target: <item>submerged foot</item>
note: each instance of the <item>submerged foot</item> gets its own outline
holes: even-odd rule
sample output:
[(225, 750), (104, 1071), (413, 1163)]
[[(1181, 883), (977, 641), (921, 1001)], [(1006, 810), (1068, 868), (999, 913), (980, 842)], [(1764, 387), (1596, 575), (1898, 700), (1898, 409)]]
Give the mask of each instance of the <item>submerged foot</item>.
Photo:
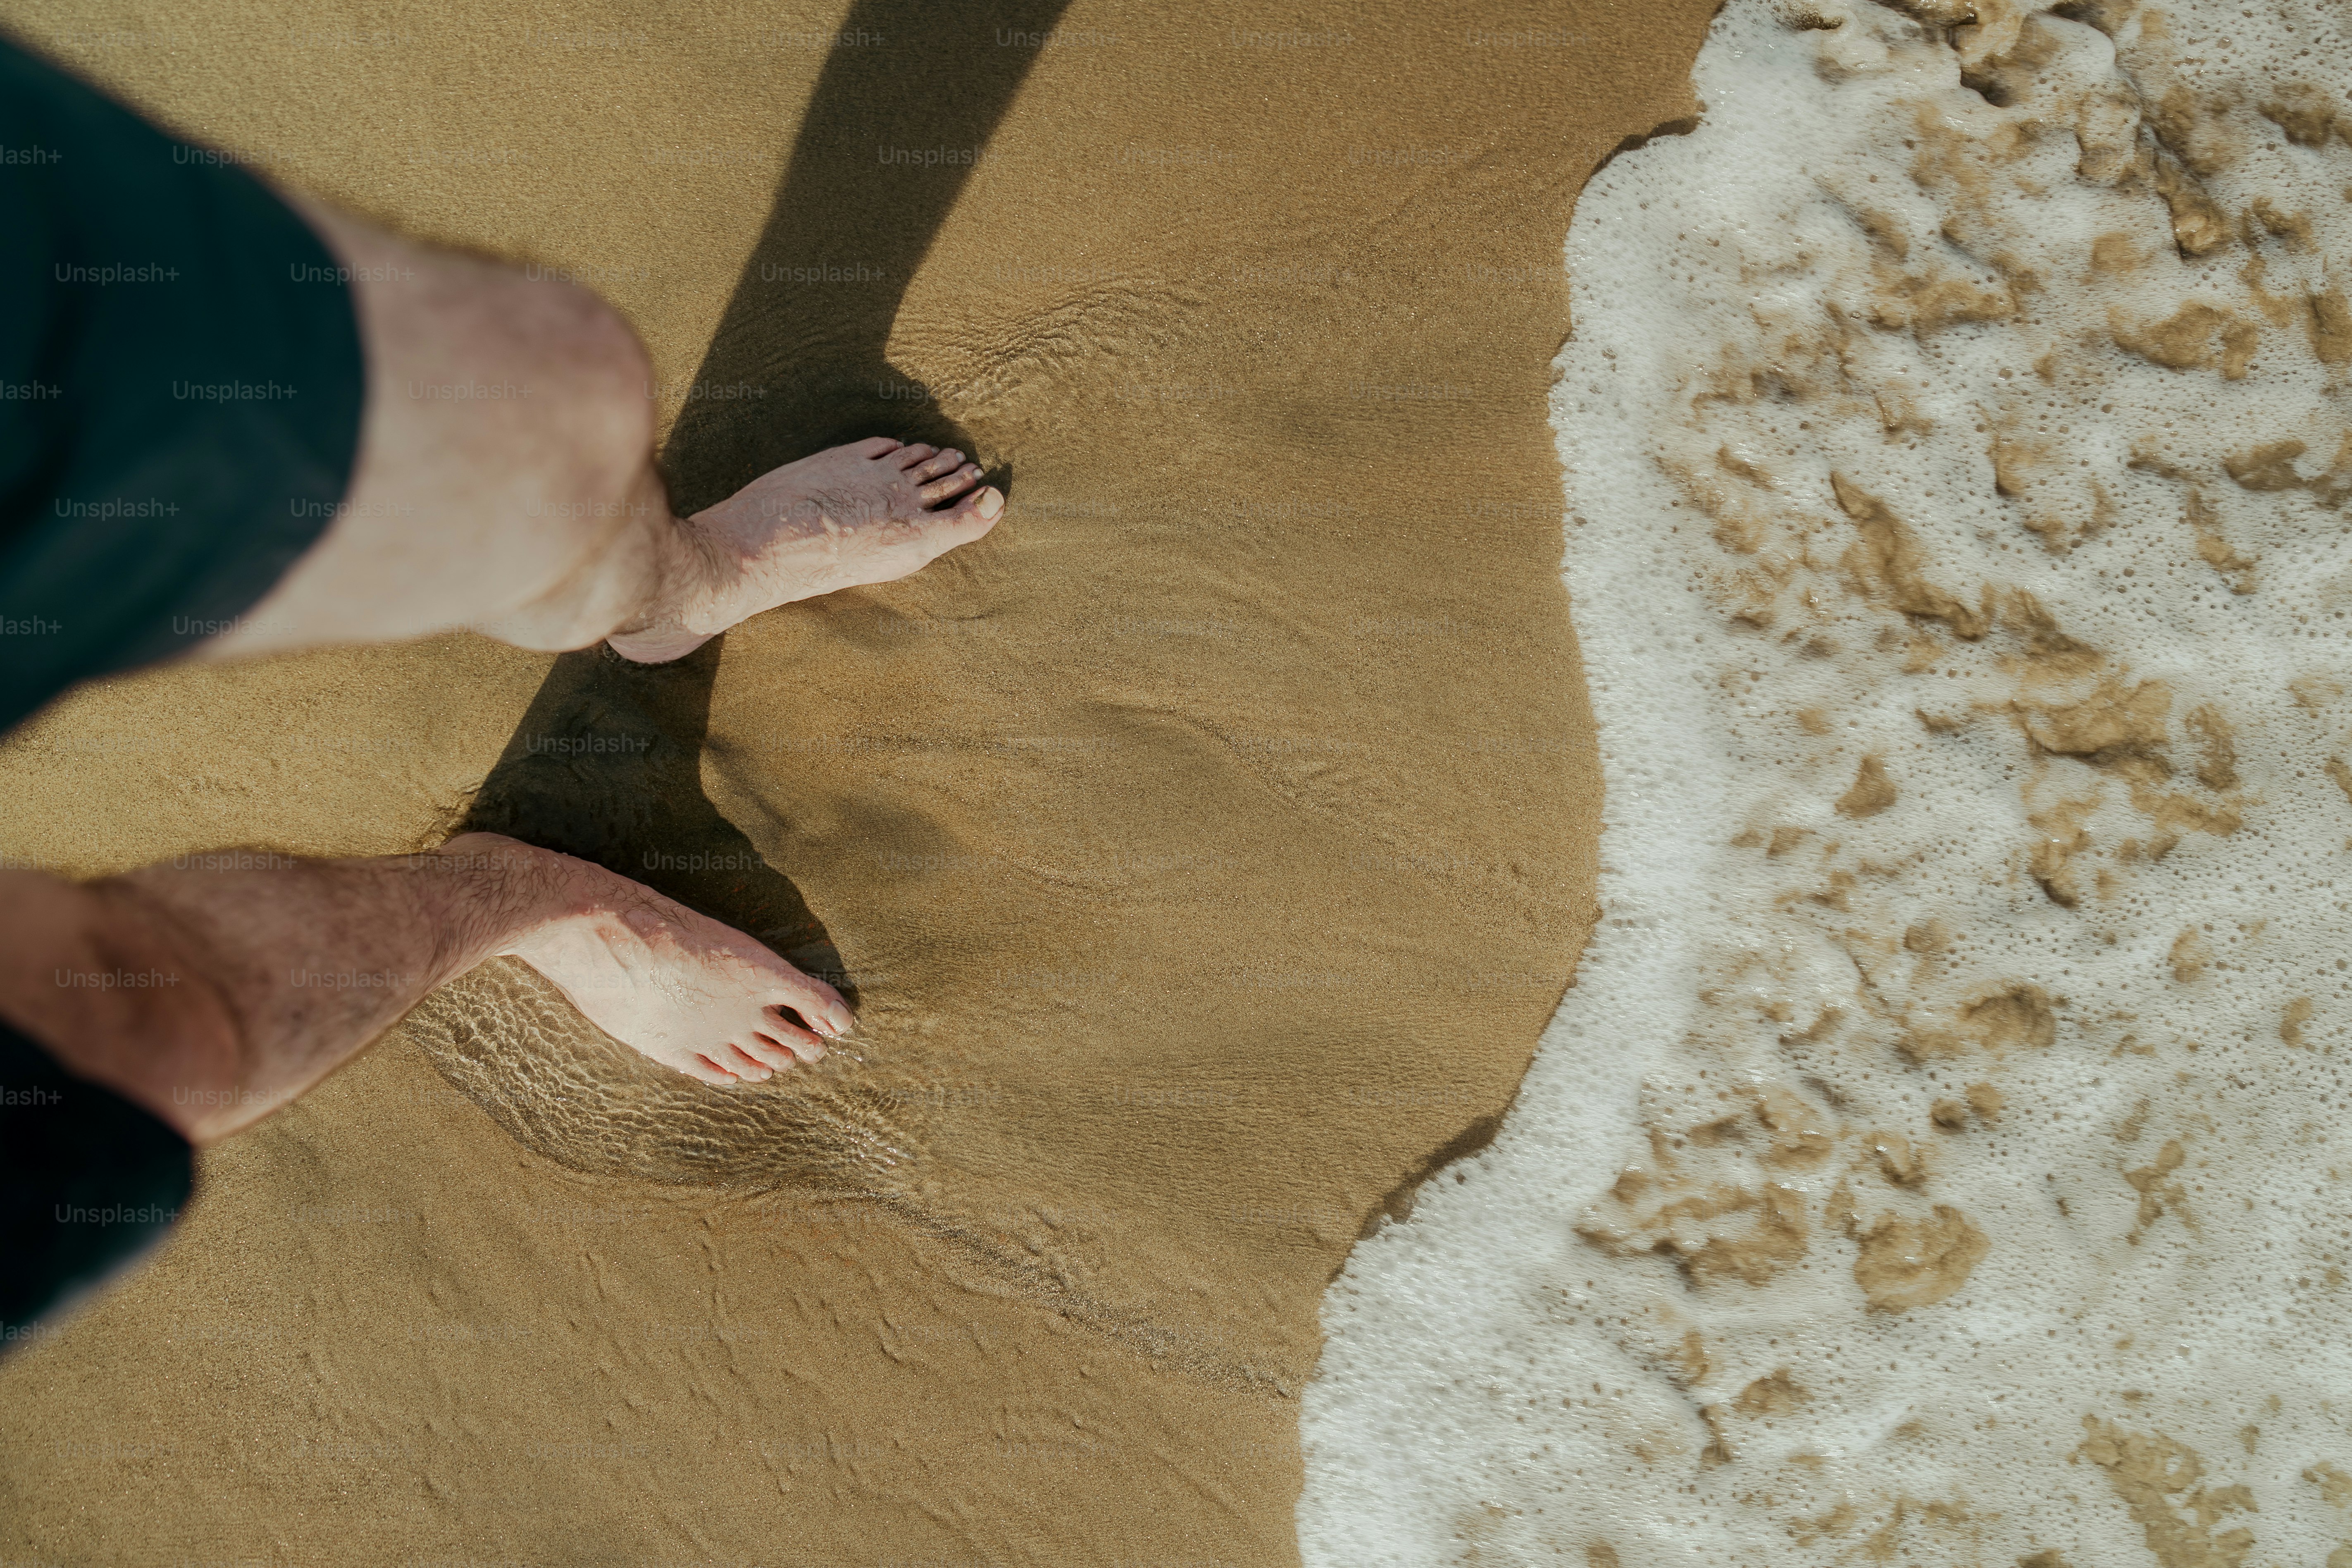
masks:
[(643, 626), (613, 636), (611, 645), (625, 658), (644, 661), (676, 658), (724, 628), (768, 608), (844, 588), (885, 582), (909, 574), (943, 552), (986, 534), (1003, 510), (1003, 494), (981, 484), (982, 469), (956, 450), (875, 437), (833, 448), (772, 470), (730, 498), (684, 521), (683, 529), (701, 555), (673, 598)]
[(837, 990), (797, 969), (754, 939), (593, 863), (527, 847), (488, 834), (452, 839), (452, 846), (516, 851), (533, 858), (549, 915), (500, 951), (525, 962), (557, 986), (579, 1011), (604, 1032), (655, 1060), (714, 1086), (762, 1081), (799, 1061), (815, 1062), (826, 1054), (826, 1041), (849, 1033), (855, 1017)]

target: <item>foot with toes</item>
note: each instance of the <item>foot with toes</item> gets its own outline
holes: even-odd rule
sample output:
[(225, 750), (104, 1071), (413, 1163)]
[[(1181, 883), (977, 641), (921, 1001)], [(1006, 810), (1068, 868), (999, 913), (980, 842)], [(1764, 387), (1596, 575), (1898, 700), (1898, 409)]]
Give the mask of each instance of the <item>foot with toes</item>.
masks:
[(576, 1009), (604, 1032), (657, 1062), (712, 1085), (761, 1082), (800, 1062), (814, 1063), (856, 1026), (849, 1005), (835, 988), (803, 973), (752, 938), (594, 864), (484, 833), (451, 839), (443, 852), (487, 857), (500, 866), (517, 858), (530, 867), (530, 911), (497, 952), (523, 961), (557, 986)]
[(736, 623), (769, 608), (844, 588), (890, 581), (912, 574), (941, 553), (986, 534), (1003, 510), (1003, 497), (960, 451), (875, 437), (832, 448), (772, 470), (726, 500), (682, 521), (677, 559), (664, 564), (666, 588), (656, 609), (608, 640), (617, 654), (643, 663), (677, 658)]

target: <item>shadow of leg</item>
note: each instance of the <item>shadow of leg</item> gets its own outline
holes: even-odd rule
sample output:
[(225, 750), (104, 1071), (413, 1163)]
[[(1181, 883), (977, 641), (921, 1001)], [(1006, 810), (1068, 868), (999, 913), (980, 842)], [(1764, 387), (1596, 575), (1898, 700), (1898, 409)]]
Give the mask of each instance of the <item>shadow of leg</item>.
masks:
[(1050, 30), (1067, 0), (1016, 0), (985, 15), (959, 16), (900, 0), (860, 0), (842, 24), (846, 37), (880, 39), (835, 49), (820, 78), (771, 213), (695, 379), (698, 385), (761, 387), (761, 399), (690, 401), (674, 428), (663, 462), (681, 513), (712, 505), (765, 470), (831, 445), (876, 433), (956, 447), (977, 458), (971, 438), (939, 411), (936, 390), (902, 374), (889, 363), (886, 346), (905, 292), (1040, 50), (999, 45), (999, 36)]
[[(887, 1188), (906, 1151), (889, 1092), (837, 1069), (801, 1068), (767, 1089), (714, 1089), (653, 1062), (594, 1028), (528, 965), (504, 959), (482, 966), (430, 998), (403, 1023), (446, 1078), (525, 1144), (575, 1169), (656, 1181), (870, 1194)], [(809, 971), (840, 982), (840, 960), (797, 890), (704, 795), (698, 773), (720, 640), (668, 666), (633, 666), (601, 649), (560, 658), (459, 828), (501, 832), (593, 861), (755, 935)]]
[[(689, 400), (662, 457), (674, 510), (686, 514), (721, 500), (768, 469), (845, 439), (884, 432), (973, 451), (971, 440), (940, 414), (932, 394), (890, 366), (885, 348), (904, 292), (1039, 51), (999, 45), (996, 33), (1050, 29), (1067, 0), (1016, 0), (983, 21), (949, 17), (908, 0), (859, 0), (841, 28), (856, 44), (835, 50), (819, 80), (769, 217), (695, 381), (764, 389), (764, 397)], [(446, 1078), (525, 1145), (575, 1169), (651, 1180), (888, 1197), (910, 1163), (909, 1093), (845, 1051), (753, 1089), (715, 1089), (653, 1063), (593, 1028), (528, 965), (499, 959), (436, 993), (403, 1022)], [(804, 969), (851, 990), (823, 928), (796, 889), (704, 795), (698, 768), (722, 639), (670, 666), (635, 667), (601, 649), (561, 657), (462, 823), (591, 859), (755, 936)]]
[(780, 952), (820, 961), (831, 949), (824, 930), (790, 880), (768, 866), (747, 837), (713, 806), (702, 791), (698, 767), (723, 637), (669, 665), (635, 666), (601, 648), (560, 657), (466, 816), (460, 830), (498, 832), (593, 861), (761, 939)]

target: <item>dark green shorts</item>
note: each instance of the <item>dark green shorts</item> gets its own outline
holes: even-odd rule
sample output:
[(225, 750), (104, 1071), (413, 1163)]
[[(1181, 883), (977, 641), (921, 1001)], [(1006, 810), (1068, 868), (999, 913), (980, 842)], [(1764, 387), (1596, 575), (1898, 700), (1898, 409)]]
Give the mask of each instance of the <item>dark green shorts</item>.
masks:
[(349, 288), (335, 257), (286, 205), (226, 154), (173, 139), (65, 74), (0, 41), (0, 730), (15, 724), (71, 682), (157, 660), (223, 630), (257, 602), (328, 525), (348, 488), (358, 444), (363, 390), (362, 354)]
[(41, 1336), (58, 1312), (131, 1264), (163, 1237), (192, 1192), (193, 1177), (190, 1146), (171, 1126), (112, 1091), (70, 1076), (35, 1042), (0, 1024), (0, 1353)]

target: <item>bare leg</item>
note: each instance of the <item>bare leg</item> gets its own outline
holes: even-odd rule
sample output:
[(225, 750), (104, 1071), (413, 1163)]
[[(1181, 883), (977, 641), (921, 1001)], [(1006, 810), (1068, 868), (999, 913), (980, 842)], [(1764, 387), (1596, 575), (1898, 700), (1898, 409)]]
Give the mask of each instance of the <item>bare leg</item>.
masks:
[(72, 1071), (118, 1089), (199, 1142), (245, 1128), (299, 1095), (373, 1040), (432, 989), (496, 953), (510, 953), (541, 970), (596, 1024), (654, 1058), (715, 1085), (762, 1079), (799, 1059), (814, 1060), (854, 1020), (839, 994), (745, 937), (596, 866), (492, 835), (467, 835), (428, 855), (224, 870), (152, 867), (83, 886), (35, 873), (0, 872), (0, 1015), (41, 1043)]
[(748, 615), (835, 588), (895, 578), (989, 531), (1003, 500), (961, 456), (879, 439), (835, 449), (776, 470), (690, 521), (674, 518), (652, 461), (651, 365), (620, 315), (585, 289), (407, 241), (306, 198), (291, 198), (351, 272), (369, 373), (356, 474), (341, 516), (236, 629), (200, 647), (198, 658), (234, 657), (317, 646), (402, 639), (462, 625), (516, 646), (551, 650), (584, 647), (617, 631), (616, 649), (643, 661), (676, 658)]

